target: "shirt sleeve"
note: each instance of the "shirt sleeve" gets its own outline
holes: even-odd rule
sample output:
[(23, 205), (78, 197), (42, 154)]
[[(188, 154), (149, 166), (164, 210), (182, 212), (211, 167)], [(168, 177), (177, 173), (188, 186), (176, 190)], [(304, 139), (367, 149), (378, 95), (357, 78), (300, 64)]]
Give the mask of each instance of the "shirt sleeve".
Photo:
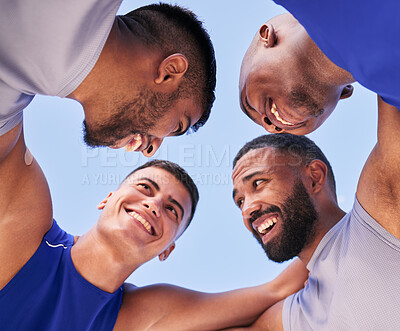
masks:
[(307, 317), (304, 310), (305, 307), (302, 304), (302, 300), (303, 290), (302, 290), (290, 296), (285, 299), (282, 311), (282, 319), (283, 327), (284, 331), (296, 331), (300, 330), (305, 331), (313, 330), (307, 320)]
[(16, 126), (21, 122), (23, 118), (23, 114), (22, 111), (9, 118), (11, 119), (5, 120), (0, 120), (0, 136), (4, 135), (6, 133)]

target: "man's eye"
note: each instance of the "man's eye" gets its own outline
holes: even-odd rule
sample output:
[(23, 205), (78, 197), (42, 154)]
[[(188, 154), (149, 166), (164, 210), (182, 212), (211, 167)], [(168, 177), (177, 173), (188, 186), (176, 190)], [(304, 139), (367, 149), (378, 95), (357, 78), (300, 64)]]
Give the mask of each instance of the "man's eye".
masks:
[(150, 186), (146, 184), (142, 183), (139, 183), (138, 186), (143, 189), (150, 192), (151, 190)]
[(253, 184), (256, 189), (260, 184), (261, 184), (266, 181), (263, 179), (257, 179), (259, 180), (255, 180)]
[(178, 217), (178, 215), (174, 207), (170, 206), (167, 206), (166, 209), (170, 211), (177, 217)]
[(177, 129), (172, 133), (177, 134), (181, 133), (182, 129), (183, 129), (183, 125), (182, 122), (179, 122), (179, 125)]

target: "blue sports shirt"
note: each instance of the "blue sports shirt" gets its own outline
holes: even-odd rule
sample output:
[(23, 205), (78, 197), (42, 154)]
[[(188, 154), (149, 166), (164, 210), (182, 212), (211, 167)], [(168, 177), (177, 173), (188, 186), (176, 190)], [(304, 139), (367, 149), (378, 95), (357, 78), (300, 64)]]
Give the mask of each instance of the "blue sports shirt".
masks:
[(283, 6), (304, 26), (309, 35), (325, 55), (334, 63), (352, 74), (355, 80), (365, 87), (380, 95), (386, 102), (400, 109), (400, 0), (394, 0), (295, 0), (273, 0)]
[(0, 292), (0, 329), (5, 331), (24, 330), (80, 330), (112, 330), (116, 321), (122, 299), (123, 290), (122, 286), (113, 293), (107, 293), (85, 280), (76, 270), (71, 259), (71, 248), (73, 244), (73, 236), (62, 230), (54, 220), (52, 227), (46, 234), (36, 252), (13, 278)]

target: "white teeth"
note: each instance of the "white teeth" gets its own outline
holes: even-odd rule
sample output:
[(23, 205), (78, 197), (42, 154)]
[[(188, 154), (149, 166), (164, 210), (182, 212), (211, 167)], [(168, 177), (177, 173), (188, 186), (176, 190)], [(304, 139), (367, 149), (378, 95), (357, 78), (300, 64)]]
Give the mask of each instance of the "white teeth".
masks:
[(129, 152), (135, 151), (141, 146), (142, 142), (142, 135), (140, 134), (135, 134), (131, 141), (125, 146), (126, 151)]
[(272, 226), (273, 225), (277, 222), (277, 218), (275, 217), (272, 219), (270, 219), (264, 222), (260, 225), (257, 227), (257, 231), (261, 234), (265, 234), (265, 230)]
[(286, 121), (280, 117), (280, 116), (275, 103), (273, 103), (271, 107), (271, 111), (274, 115), (277, 120), (283, 124), (288, 125), (295, 125), (291, 123)]
[(152, 233), (152, 228), (150, 224), (142, 217), (138, 214), (132, 211), (132, 212), (127, 213), (130, 215), (140, 222), (151, 235)]

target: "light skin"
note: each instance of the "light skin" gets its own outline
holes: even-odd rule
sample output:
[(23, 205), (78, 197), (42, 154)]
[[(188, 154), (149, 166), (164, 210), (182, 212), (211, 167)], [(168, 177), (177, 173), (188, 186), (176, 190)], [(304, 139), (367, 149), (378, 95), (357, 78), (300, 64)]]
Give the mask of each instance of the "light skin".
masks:
[[(118, 113), (123, 105), (130, 102), (137, 96), (141, 89), (145, 89), (160, 93), (169, 94), (177, 90), (189, 65), (188, 61), (183, 54), (177, 53), (164, 57), (158, 49), (145, 45), (121, 20), (116, 19), (106, 43), (100, 56), (93, 69), (77, 89), (68, 97), (76, 100), (82, 104), (85, 114), (85, 120), (89, 128), (97, 126), (110, 119), (110, 117)], [(179, 99), (168, 112), (162, 121), (155, 123), (153, 127), (142, 135), (142, 142), (136, 151), (142, 151), (145, 156), (152, 156), (159, 147), (165, 137), (179, 135), (185, 132), (200, 119), (202, 112), (200, 105), (194, 99)], [(120, 148), (126, 146), (131, 141), (136, 139), (133, 133), (124, 138), (112, 143), (111, 148)], [(132, 130), (136, 130), (133, 123)], [(152, 149), (148, 151), (150, 144)]]
[[(273, 281), (256, 287), (220, 293), (202, 293), (170, 285), (160, 284), (138, 288), (124, 282), (127, 277), (139, 267), (154, 257), (159, 256), (160, 260), (165, 260), (175, 248), (175, 240), (182, 234), (188, 223), (191, 212), (191, 198), (185, 186), (176, 180), (172, 174), (162, 169), (151, 167), (137, 171), (124, 181), (116, 191), (110, 193), (98, 206), (101, 211), (100, 218), (88, 232), (80, 237), (76, 237), (71, 252), (72, 262), (80, 275), (103, 291), (113, 292), (124, 284), (123, 301), (115, 328), (117, 330), (214, 330), (234, 326), (247, 325), (253, 322), (266, 308), (301, 288), (308, 275), (303, 262), (296, 260)], [(6, 285), (33, 255), (52, 223), (52, 204), (47, 182), (36, 160), (27, 166), (24, 159), (26, 148), (21, 130), (23, 126), (19, 125), (3, 137), (12, 141), (19, 137), (5, 158), (0, 160), (0, 211), (0, 259), (2, 263), (0, 270), (0, 290)]]
[(351, 74), (332, 63), (319, 49), (311, 39), (305, 30), (291, 14), (284, 14), (273, 18), (260, 27), (243, 59), (239, 82), (239, 95), (241, 108), (246, 115), (257, 124), (263, 126), (268, 132), (275, 133), (285, 132), (300, 135), (310, 133), (320, 126), (332, 112), (339, 100), (350, 97), (353, 91), (351, 84), (355, 81)]
[[(101, 144), (113, 148), (120, 148), (125, 147), (130, 151), (135, 150), (148, 157), (152, 156), (161, 145), (165, 137), (180, 136), (189, 130), (201, 117), (203, 110), (195, 97), (176, 100), (163, 114), (162, 120), (155, 121), (149, 129), (137, 131), (143, 117), (159, 109), (150, 109), (146, 106), (135, 110), (135, 106), (124, 110), (124, 105), (140, 100), (142, 90), (166, 95), (176, 92), (190, 64), (184, 54), (176, 53), (164, 57), (158, 49), (144, 44), (121, 20), (116, 18), (109, 36), (97, 62), (86, 78), (67, 98), (73, 99), (79, 102), (83, 107), (87, 131), (95, 131), (101, 133), (101, 126), (108, 122), (114, 116), (126, 125), (121, 137), (113, 137), (115, 130), (109, 130), (109, 136), (106, 136)], [(0, 136), (0, 158), (5, 157), (7, 153), (20, 137), (16, 135), (13, 140)], [(124, 116), (119, 116), (122, 111)]]
[[(316, 168), (311, 161), (310, 166), (301, 168), (298, 173), (292, 171), (290, 156), (286, 157), (286, 161), (281, 159), (280, 165), (276, 166), (277, 162), (272, 158), (271, 149), (265, 148), (260, 158), (257, 158), (273, 165), (259, 165), (261, 174), (259, 179), (259, 185), (255, 185), (254, 180), (247, 181), (243, 179), (255, 169), (249, 167), (250, 161), (254, 162), (254, 157), (249, 153), (240, 160), (234, 170), (233, 174), (234, 186), (236, 190), (236, 200), (242, 210), (245, 223), (252, 211), (264, 204), (274, 203), (279, 204), (285, 196), (285, 188), (290, 190), (291, 185), (290, 180), (297, 176), (301, 178), (318, 211), (318, 221), (319, 227), (314, 242), (302, 250), (299, 257), (304, 263), (308, 262), (321, 238), (329, 229), (341, 219), (344, 214), (333, 200), (326, 183), (324, 166), (318, 160)], [(370, 155), (364, 167), (359, 180), (356, 194), (358, 200), (365, 210), (384, 228), (396, 237), (400, 239), (400, 225), (398, 221), (400, 214), (400, 184), (397, 179), (400, 159), (398, 132), (400, 132), (400, 113), (396, 108), (382, 101), (379, 96), (378, 101), (378, 141)], [(263, 315), (248, 329), (257, 330), (283, 330), (282, 321), (282, 314), (283, 300), (265, 311)], [(279, 235), (279, 226), (271, 231), (270, 237)], [(262, 178), (267, 178), (268, 182), (264, 182)]]

